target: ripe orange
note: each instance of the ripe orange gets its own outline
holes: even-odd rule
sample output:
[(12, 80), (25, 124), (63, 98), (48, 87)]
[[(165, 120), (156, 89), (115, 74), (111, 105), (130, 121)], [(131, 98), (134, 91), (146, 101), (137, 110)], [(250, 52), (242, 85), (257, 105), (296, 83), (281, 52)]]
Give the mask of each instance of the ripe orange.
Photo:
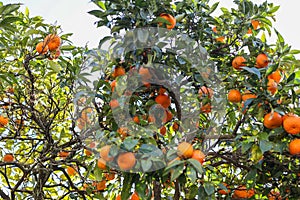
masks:
[(216, 40), (218, 42), (224, 43), (225, 39), (225, 37), (223, 36), (219, 36), (221, 37), (217, 37)]
[(167, 130), (165, 126), (162, 126), (160, 129), (160, 134), (165, 135)]
[(259, 68), (263, 68), (267, 67), (269, 62), (268, 58), (266, 54), (259, 54), (256, 59), (256, 67)]
[(77, 173), (75, 169), (73, 168), (75, 167), (68, 166), (67, 169), (67, 173), (71, 176), (73, 176)]
[(64, 158), (68, 157), (70, 153), (66, 151), (62, 151), (58, 153), (59, 155), (59, 157)]
[(140, 75), (142, 80), (145, 81), (151, 79), (152, 76), (148, 68), (142, 67), (139, 69), (139, 75)]
[(109, 154), (111, 146), (110, 145), (107, 145), (103, 146), (100, 150), (100, 157), (103, 159), (108, 162), (108, 161), (112, 161), (114, 159), (111, 155), (110, 157)]
[(50, 60), (57, 59), (61, 54), (61, 53), (60, 49), (56, 49), (57, 50), (49, 55), (51, 56), (47, 58)]
[(97, 162), (98, 169), (99, 168), (103, 170), (106, 170), (107, 169), (106, 162), (103, 158), (99, 158)]
[(212, 30), (214, 33), (218, 33), (217, 27), (216, 26), (212, 28)]
[(280, 127), (282, 124), (282, 117), (279, 113), (275, 112), (271, 112), (267, 114), (264, 117), (264, 122), (263, 122), (265, 127), (270, 129), (274, 129)]
[(46, 54), (48, 51), (48, 46), (43, 42), (39, 42), (36, 46), (36, 51), (40, 54)]
[(268, 200), (282, 200), (282, 198), (280, 194), (281, 193), (273, 190), (272, 189), (268, 195), (267, 194)]
[(212, 109), (212, 107), (210, 103), (208, 103), (206, 104), (202, 106), (201, 106), (200, 110), (202, 111), (200, 112), (206, 113), (210, 113)]
[[(160, 13), (160, 17), (166, 19), (168, 21), (169, 21), (170, 24), (167, 24), (166, 27), (168, 29), (173, 29), (175, 27), (176, 23), (176, 19), (171, 15), (166, 13), (162, 13), (161, 15)], [(159, 26), (163, 26), (163, 22), (162, 24), (160, 21)]]
[(226, 195), (231, 192), (230, 191), (228, 184), (224, 183), (222, 183), (227, 189), (228, 190), (223, 190), (223, 189), (218, 191), (219, 194), (224, 195)]
[(203, 164), (205, 160), (205, 155), (202, 151), (198, 150), (194, 150), (191, 158), (196, 160), (201, 164)]
[(300, 154), (300, 139), (296, 139), (292, 140), (289, 144), (289, 151), (291, 155), (295, 155)]
[(103, 180), (97, 183), (96, 184), (96, 189), (97, 191), (101, 191), (105, 189), (106, 187), (106, 180)]
[(229, 91), (228, 96), (228, 101), (232, 102), (233, 103), (237, 103), (241, 102), (242, 98), (242, 96), (239, 90), (233, 89)]
[(6, 162), (13, 162), (14, 161), (14, 157), (13, 154), (12, 154), (8, 153), (10, 154), (5, 154), (3, 158), (3, 161)]
[(257, 29), (259, 25), (259, 21), (257, 20), (251, 20), (251, 24), (252, 24), (254, 30), (258, 30)]
[(200, 98), (204, 95), (208, 97), (208, 98), (212, 98), (213, 94), (213, 90), (212, 89), (205, 86), (203, 86), (199, 89), (198, 93)]
[(90, 150), (86, 149), (84, 149), (84, 154), (89, 157), (90, 156), (93, 154)]
[(299, 134), (300, 132), (300, 117), (296, 116), (289, 116), (284, 120), (283, 125), (283, 127), (286, 132), (290, 134)]
[(280, 70), (277, 70), (275, 71), (269, 75), (268, 74), (268, 78), (267, 76), (268, 80), (272, 79), (277, 83), (279, 83), (281, 80), (281, 75)]
[(171, 121), (173, 119), (173, 115), (171, 111), (167, 110), (166, 111), (166, 117), (163, 121), (163, 123), (165, 123)]
[(0, 128), (2, 128), (8, 124), (9, 120), (8, 118), (1, 116), (0, 117)]
[(235, 198), (252, 198), (250, 197), (254, 196), (255, 192), (254, 189), (252, 189), (246, 190), (248, 189), (244, 186), (239, 186), (238, 189), (235, 190), (233, 196)]
[(121, 195), (119, 195), (121, 194), (117, 195), (115, 200), (121, 200)]
[(252, 34), (252, 29), (250, 27), (247, 32), (247, 34)]
[(140, 120), (138, 116), (136, 114), (133, 118), (133, 121), (138, 124), (140, 123)]
[(128, 135), (129, 129), (125, 127), (120, 127), (117, 131), (122, 137), (126, 137)]
[(132, 169), (135, 165), (136, 163), (136, 159), (134, 153), (130, 152), (125, 152), (127, 153), (122, 153), (118, 156), (117, 163), (120, 169), (123, 170), (128, 170)]
[(122, 76), (126, 74), (125, 69), (122, 67), (120, 66), (115, 68), (113, 73), (112, 74), (113, 77), (115, 78), (119, 76)]
[(246, 59), (242, 56), (238, 56), (234, 58), (232, 62), (232, 67), (238, 70), (239, 70), (243, 69), (240, 67), (246, 66)]
[(174, 131), (178, 131), (179, 129), (179, 124), (176, 122), (174, 122), (172, 126), (172, 127)]
[(155, 98), (155, 102), (161, 105), (162, 107), (167, 108), (171, 105), (171, 100), (169, 96), (165, 94), (160, 94)]
[(179, 157), (186, 158), (184, 159), (191, 158), (193, 155), (193, 150), (194, 152), (193, 146), (189, 143), (187, 142), (183, 142), (179, 144), (177, 148), (177, 153)]
[(119, 103), (118, 100), (114, 99), (112, 99), (109, 104), (112, 109), (115, 108), (119, 107)]
[(298, 116), (293, 113), (288, 113), (286, 114), (282, 117), (283, 122), (289, 117), (294, 116)]
[(113, 93), (116, 86), (116, 80), (113, 80), (110, 85), (111, 86), (111, 90)]
[(274, 81), (276, 80), (270, 79), (269, 78), (267, 85), (267, 90), (271, 92), (270, 93), (273, 95), (277, 92), (278, 88), (277, 90), (278, 87), (276, 82)]
[(61, 43), (61, 40), (59, 36), (55, 34), (50, 34), (44, 39), (44, 43), (47, 44), (49, 50), (52, 51), (57, 50), (59, 47)]
[(158, 94), (164, 94), (166, 91), (166, 89), (162, 87), (160, 87), (158, 91)]
[(245, 92), (242, 96), (242, 100), (245, 101), (249, 99), (256, 98), (257, 98), (257, 95), (254, 94), (249, 91), (245, 91)]
[(138, 192), (134, 192), (131, 197), (130, 200), (139, 200), (140, 199), (137, 193)]
[(106, 180), (113, 180), (115, 177), (115, 173), (107, 173), (105, 174)]

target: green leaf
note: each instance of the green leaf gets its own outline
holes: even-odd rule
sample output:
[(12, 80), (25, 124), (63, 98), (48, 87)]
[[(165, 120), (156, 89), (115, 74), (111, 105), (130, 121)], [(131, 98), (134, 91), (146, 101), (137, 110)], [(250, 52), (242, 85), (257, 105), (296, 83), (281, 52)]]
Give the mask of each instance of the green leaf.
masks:
[(187, 175), (191, 180), (192, 183), (195, 183), (197, 179), (197, 174), (195, 169), (193, 168), (195, 167), (192, 167), (188, 166), (187, 169)]
[(102, 170), (100, 168), (96, 167), (94, 169), (94, 173), (96, 181), (101, 181), (102, 179)]
[(259, 145), (262, 152), (263, 153), (272, 149), (273, 145), (273, 143), (266, 140), (261, 140)]
[(123, 142), (124, 148), (128, 151), (132, 151), (137, 144), (138, 144), (139, 140), (137, 139), (132, 139), (132, 137), (126, 137), (124, 141)]
[(259, 70), (257, 68), (253, 67), (252, 68), (246, 67), (242, 67), (243, 69), (253, 74), (257, 75), (258, 79), (262, 78), (261, 77), (261, 74)]
[(194, 199), (198, 192), (198, 188), (197, 185), (191, 185), (193, 186), (189, 186), (188, 192), (186, 194), (186, 199), (190, 199), (188, 200), (193, 199)]
[(214, 12), (218, 6), (219, 4), (219, 2), (217, 2), (213, 4), (207, 14), (210, 14)]
[(188, 159), (187, 162), (191, 164), (198, 173), (203, 174), (204, 172), (202, 165), (199, 163), (200, 162), (194, 159)]
[(282, 46), (284, 43), (284, 39), (280, 33), (275, 29), (274, 29), (277, 36), (278, 37), (277, 42), (279, 42)]
[(300, 52), (300, 50), (290, 50), (290, 52), (288, 53), (293, 54), (299, 54)]
[(276, 6), (272, 8), (267, 12), (272, 13), (273, 13), (277, 11), (280, 7), (281, 6)]
[(294, 80), (296, 75), (297, 74), (293, 73), (288, 77), (287, 82), (288, 83)]
[(182, 163), (181, 165), (179, 165), (172, 171), (171, 172), (171, 182), (178, 178), (183, 172), (184, 166)]
[(257, 169), (251, 169), (247, 175), (245, 179), (248, 180), (254, 180), (256, 176), (257, 172)]
[(65, 46), (61, 46), (60, 49), (63, 50), (69, 51), (70, 50), (74, 50), (76, 47), (72, 45), (63, 45)]
[(144, 159), (142, 160), (141, 161), (141, 165), (144, 172), (146, 172), (150, 170), (152, 166), (152, 161), (149, 159)]
[(215, 188), (213, 184), (209, 182), (205, 182), (204, 185), (204, 189), (208, 196), (212, 195), (214, 193), (215, 189)]

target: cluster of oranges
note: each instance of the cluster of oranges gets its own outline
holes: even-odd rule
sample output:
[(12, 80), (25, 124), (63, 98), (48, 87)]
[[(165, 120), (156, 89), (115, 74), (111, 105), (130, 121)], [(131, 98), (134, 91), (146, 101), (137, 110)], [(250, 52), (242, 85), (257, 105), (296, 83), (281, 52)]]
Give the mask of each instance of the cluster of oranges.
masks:
[(180, 157), (175, 158), (176, 160), (185, 159), (189, 159), (189, 158), (197, 160), (200, 164), (203, 164), (205, 160), (205, 155), (201, 150), (195, 149), (193, 148), (192, 144), (191, 144), (187, 142), (181, 142), (177, 147), (177, 155)]
[(40, 42), (36, 45), (36, 51), (40, 54), (48, 54), (46, 53), (50, 52), (50, 54), (48, 58), (50, 60), (56, 59), (60, 56), (61, 52), (59, 48), (61, 44), (61, 39), (58, 35), (54, 34), (50, 34), (45, 37), (44, 41)]
[[(234, 191), (232, 197), (235, 199), (246, 199), (250, 198), (255, 195), (255, 190), (253, 189), (247, 189), (245, 185), (241, 185), (237, 187)], [(228, 184), (224, 183), (221, 183), (228, 189), (222, 189), (218, 190), (218, 193), (222, 195), (226, 195), (230, 193), (231, 191), (231, 190)]]
[[(129, 200), (139, 200), (140, 199), (137, 193), (138, 192), (134, 192), (131, 196)], [(121, 195), (117, 195), (116, 199), (114, 200), (121, 200)]]
[(6, 126), (8, 124), (9, 120), (7, 117), (0, 116), (0, 128), (2, 128)]

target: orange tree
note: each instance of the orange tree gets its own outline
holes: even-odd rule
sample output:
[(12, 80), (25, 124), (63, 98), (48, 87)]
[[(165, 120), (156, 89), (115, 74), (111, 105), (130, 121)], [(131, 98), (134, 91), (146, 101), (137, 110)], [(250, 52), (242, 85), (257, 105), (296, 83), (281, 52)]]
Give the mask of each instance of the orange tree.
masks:
[[(290, 49), (278, 31), (271, 26), (279, 7), (266, 2), (258, 6), (247, 0), (235, 1), (236, 8), (221, 8), (222, 15), (214, 16), (218, 3), (211, 5), (208, 0), (198, 1), (93, 1), (99, 9), (88, 12), (98, 18), (97, 26), (110, 28), (112, 35), (102, 39), (99, 44), (100, 50), (89, 50), (73, 47), (68, 39), (69, 34), (61, 35), (59, 27), (46, 25), (40, 17), (29, 17), (28, 9), (23, 13), (18, 11), (19, 4), (1, 5), (1, 93), (0, 140), (2, 148), (0, 197), (4, 199), (125, 199), (297, 199), (300, 193), (299, 188), (299, 111), (298, 70), (299, 63), (294, 57), (299, 51)], [(267, 34), (277, 34), (277, 40), (274, 45), (267, 42)]]

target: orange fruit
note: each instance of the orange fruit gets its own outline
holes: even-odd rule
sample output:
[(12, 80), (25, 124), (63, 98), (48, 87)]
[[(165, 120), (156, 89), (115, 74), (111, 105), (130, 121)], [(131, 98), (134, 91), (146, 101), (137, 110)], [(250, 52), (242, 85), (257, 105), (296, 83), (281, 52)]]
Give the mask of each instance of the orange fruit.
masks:
[(232, 102), (233, 103), (237, 103), (241, 102), (242, 98), (242, 96), (239, 90), (233, 89), (229, 91), (228, 96), (228, 101)]
[(269, 75), (268, 74), (268, 78), (267, 76), (268, 80), (272, 79), (277, 83), (279, 83), (281, 80), (281, 75), (280, 70), (277, 70), (275, 71)]
[(3, 158), (3, 161), (6, 162), (13, 162), (14, 161), (14, 157), (13, 154), (12, 154), (8, 153), (10, 154), (5, 154)]
[(247, 32), (247, 34), (252, 34), (252, 29), (250, 27)]
[(224, 183), (222, 183), (227, 189), (228, 190), (224, 190), (222, 189), (217, 192), (222, 195), (226, 195), (231, 192), (230, 191), (228, 184)]
[(272, 189), (268, 195), (267, 194), (268, 200), (282, 200), (282, 198), (280, 194), (281, 193), (273, 190)]
[(289, 116), (284, 120), (283, 125), (283, 127), (286, 132), (290, 134), (299, 134), (300, 132), (300, 117), (296, 116)]
[(113, 80), (110, 85), (111, 86), (111, 90), (113, 93), (116, 86), (116, 80)]
[(179, 130), (179, 126), (177, 122), (174, 122), (172, 126), (173, 130), (175, 131)]
[(256, 98), (257, 98), (257, 95), (254, 94), (249, 91), (245, 91), (245, 92), (242, 96), (242, 100), (245, 101), (249, 99)]
[[(176, 19), (171, 15), (166, 13), (163, 13), (159, 15), (161, 16), (159, 17), (163, 18), (169, 22), (171, 24), (167, 24), (166, 27), (168, 29), (173, 29), (175, 27), (176, 23)], [(163, 22), (162, 24), (160, 21), (159, 26), (163, 26)]]
[(2, 128), (8, 124), (9, 120), (8, 118), (1, 116), (0, 117), (0, 128)]
[(162, 126), (160, 129), (160, 134), (165, 135), (167, 130), (165, 126)]
[(109, 104), (112, 109), (119, 107), (119, 103), (118, 100), (114, 99), (112, 99)]
[(166, 91), (166, 89), (162, 87), (160, 87), (158, 91), (158, 94), (164, 94)]
[(298, 116), (293, 113), (288, 113), (286, 114), (282, 117), (283, 122), (289, 117), (294, 116)]
[(212, 30), (214, 33), (218, 33), (217, 27), (216, 26), (212, 28)]
[(177, 148), (177, 152), (178, 156), (186, 159), (187, 158), (191, 158), (193, 155), (193, 151), (194, 151), (193, 147), (190, 143), (186, 142), (183, 142), (179, 144)]
[(142, 67), (140, 67), (139, 71), (139, 75), (140, 75), (142, 80), (145, 81), (151, 79), (152, 76), (148, 68)]
[(115, 173), (107, 173), (105, 174), (106, 180), (113, 180), (115, 177)]
[(130, 200), (139, 200), (140, 199), (137, 193), (138, 192), (134, 192), (131, 197)]
[(300, 154), (300, 139), (296, 139), (292, 140), (289, 144), (289, 151), (291, 155), (296, 155)]
[(41, 54), (46, 54), (48, 51), (48, 46), (43, 42), (39, 42), (36, 46), (36, 48), (35, 48), (38, 53)]
[(120, 127), (117, 131), (121, 136), (126, 137), (128, 135), (129, 129), (125, 127)]
[(107, 169), (106, 162), (103, 158), (99, 158), (97, 162), (98, 169), (99, 168), (103, 170), (106, 170)]
[(280, 127), (282, 124), (282, 117), (279, 113), (275, 112), (271, 112), (267, 114), (264, 117), (264, 121), (263, 123), (266, 128), (270, 129), (274, 129)]
[(59, 157), (64, 158), (68, 157), (70, 153), (66, 151), (62, 151), (58, 153), (59, 155)]
[(97, 183), (96, 184), (96, 189), (97, 191), (101, 191), (105, 189), (106, 187), (106, 180), (103, 180)]
[(206, 104), (202, 106), (201, 106), (200, 110), (202, 111), (200, 112), (206, 113), (210, 113), (212, 109), (212, 107), (210, 103), (208, 103)]
[(196, 160), (201, 164), (203, 164), (205, 160), (205, 155), (202, 151), (198, 150), (194, 150), (191, 158)]
[(133, 121), (138, 124), (140, 123), (140, 120), (138, 116), (137, 115), (133, 117)]
[(68, 166), (67, 169), (67, 173), (71, 176), (73, 176), (77, 173), (75, 169), (73, 168), (75, 167)]
[(50, 57), (47, 58), (50, 60), (57, 59), (61, 54), (61, 53), (60, 49), (56, 49), (56, 51), (55, 52), (50, 54)]
[(258, 30), (257, 29), (259, 25), (259, 21), (257, 20), (251, 20), (251, 24), (252, 24), (254, 30)]
[(136, 159), (134, 153), (130, 152), (125, 152), (127, 153), (122, 153), (118, 156), (117, 163), (120, 169), (123, 170), (128, 170), (132, 169), (135, 165), (136, 163)]
[(235, 190), (233, 196), (235, 198), (246, 198), (244, 199), (251, 198), (253, 196), (254, 196), (255, 193), (254, 189), (252, 189), (246, 190), (248, 189), (244, 186), (239, 186), (238, 189)]
[(203, 86), (199, 89), (198, 93), (200, 98), (204, 95), (209, 97), (207, 98), (212, 98), (213, 94), (213, 90), (212, 89), (205, 86)]
[(121, 195), (119, 195), (121, 194), (117, 195), (115, 200), (121, 200)]
[(91, 156), (93, 154), (90, 150), (86, 149), (84, 149), (84, 154), (87, 156)]
[(113, 77), (115, 78), (119, 76), (122, 76), (126, 74), (125, 69), (121, 66), (115, 68), (113, 73), (112, 74)]
[(49, 47), (47, 48), (51, 51), (57, 50), (59, 47), (61, 43), (61, 40), (59, 36), (55, 34), (50, 34), (44, 39), (44, 43)]
[(271, 79), (269, 79), (267, 85), (267, 90), (270, 91), (270, 92), (273, 96), (277, 91), (277, 87), (278, 89), (277, 82), (276, 84), (275, 80)]
[(171, 111), (167, 110), (166, 111), (166, 118), (162, 121), (165, 123), (171, 121), (173, 119), (173, 115)]
[(234, 58), (232, 62), (232, 67), (235, 69), (239, 70), (243, 69), (240, 67), (246, 66), (246, 59), (242, 56), (238, 56)]
[(109, 162), (107, 161), (111, 161), (115, 158), (109, 156), (109, 154), (111, 146), (110, 145), (107, 145), (103, 146), (100, 150), (100, 157), (106, 161)]
[(219, 36), (221, 37), (217, 37), (216, 40), (218, 42), (224, 43), (225, 39), (225, 37), (223, 36)]
[(256, 67), (259, 68), (263, 68), (267, 67), (269, 62), (268, 58), (266, 54), (259, 54), (256, 59)]
[(161, 105), (162, 107), (167, 108), (171, 105), (171, 100), (169, 96), (165, 94), (160, 94), (155, 98), (155, 102)]

